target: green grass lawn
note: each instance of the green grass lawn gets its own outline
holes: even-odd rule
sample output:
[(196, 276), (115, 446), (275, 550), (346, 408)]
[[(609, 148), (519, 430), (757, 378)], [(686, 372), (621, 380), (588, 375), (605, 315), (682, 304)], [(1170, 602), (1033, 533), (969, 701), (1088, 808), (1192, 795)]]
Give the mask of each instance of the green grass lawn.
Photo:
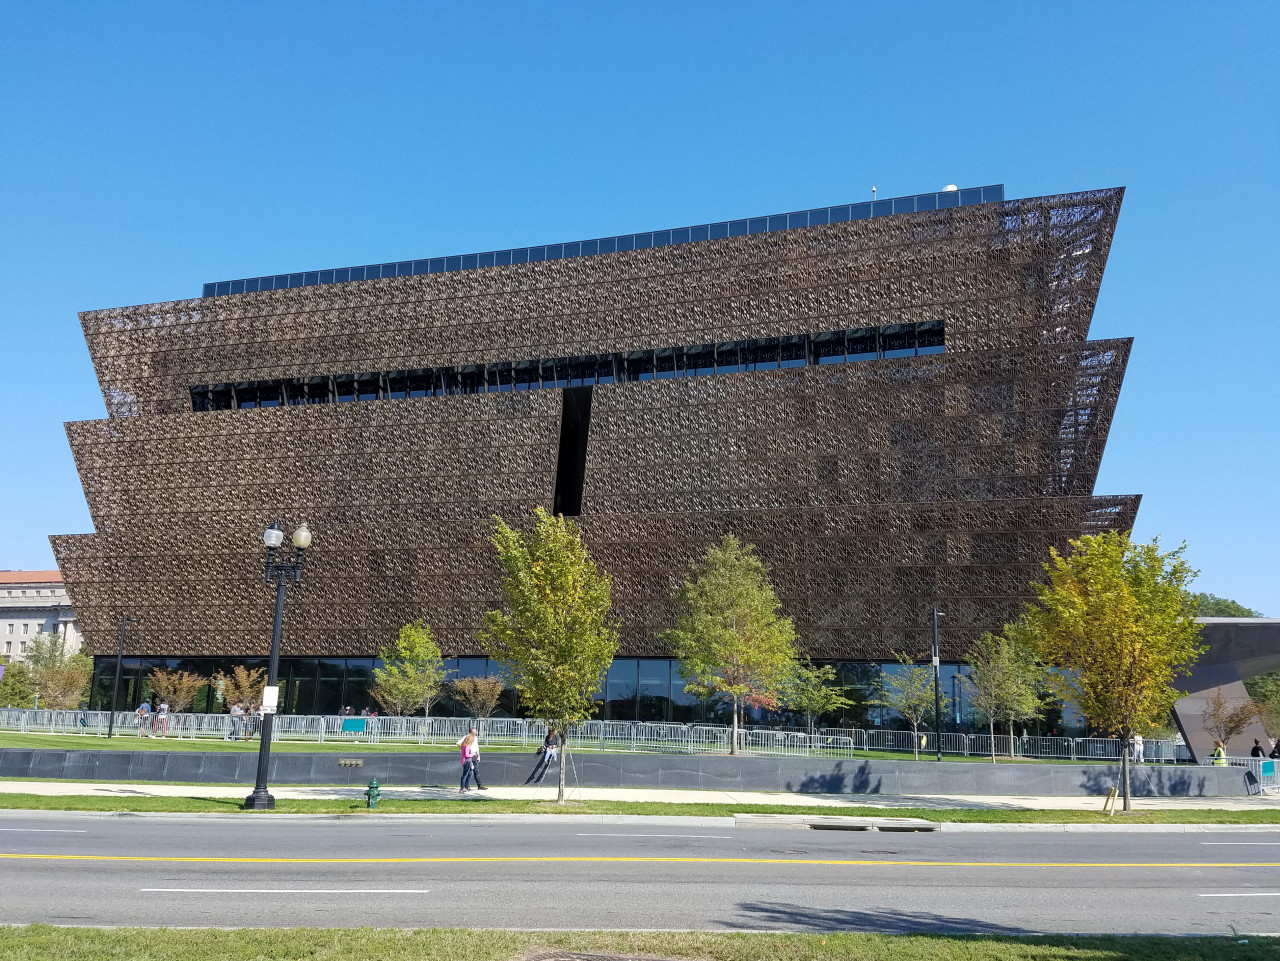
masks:
[[(1102, 823), (1106, 824), (1183, 823), (1280, 824), (1280, 809), (1235, 811), (1205, 809), (1131, 812), (1112, 816), (1096, 812), (952, 808), (946, 809), (809, 806), (718, 803), (681, 803), (638, 801), (581, 801), (558, 805), (551, 801), (477, 798), (450, 800), (404, 800), (395, 798), (391, 787), (375, 812), (368, 811), (363, 800), (277, 800), (276, 813), (376, 815), (380, 813), (407, 814), (607, 814), (720, 817), (751, 813), (796, 815), (913, 817), (940, 822), (1000, 823)], [(0, 809), (126, 812), (241, 813), (243, 798), (207, 798), (199, 796), (199, 787), (192, 787), (190, 797), (114, 797), (89, 795), (51, 796), (24, 793), (0, 794)], [(246, 816), (270, 816), (269, 812), (245, 812)], [(246, 796), (252, 788), (244, 786)]]
[[(38, 748), (58, 750), (109, 750), (258, 752), (259, 741), (227, 741), (217, 738), (139, 737), (133, 734), (121, 734), (109, 739), (103, 736), (0, 732), (0, 748)], [(452, 743), (419, 745), (411, 742), (357, 742), (275, 741), (272, 746), (273, 751), (313, 753), (376, 753), (380, 752), (413, 753), (418, 752), (453, 753), (457, 749)], [(912, 753), (889, 751), (859, 751), (842, 753), (814, 751), (813, 757), (895, 760), (913, 760)], [(997, 763), (1070, 764), (1113, 764), (1117, 762), (1103, 760), (1083, 761), (1011, 758), (997, 758)], [(533, 752), (534, 746), (507, 745), (485, 745), (489, 752)], [(990, 763), (989, 756), (945, 755), (945, 760), (951, 762)], [(590, 753), (600, 749), (590, 746), (579, 746), (572, 749), (578, 753)], [(923, 751), (920, 760), (931, 761), (937, 756)], [(606, 750), (625, 750), (621, 747)]]
[[(1274, 961), (1280, 948), (1280, 939), (1223, 937), (1188, 938), (1085, 936), (1022, 937), (1010, 936), (901, 936), (870, 934), (799, 934), (551, 932), (476, 931), (451, 929), (409, 930), (357, 929), (97, 929), (33, 926), (0, 928), (0, 956), (9, 961), (318, 961), (511, 961), (553, 951), (724, 961), (1047, 961)], [(589, 909), (567, 907), (567, 921), (589, 921)]]

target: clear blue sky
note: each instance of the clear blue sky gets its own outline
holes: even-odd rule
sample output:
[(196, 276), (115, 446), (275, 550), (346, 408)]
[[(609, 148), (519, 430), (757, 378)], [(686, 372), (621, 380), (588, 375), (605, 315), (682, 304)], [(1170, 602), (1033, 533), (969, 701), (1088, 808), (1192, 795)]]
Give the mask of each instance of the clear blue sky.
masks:
[(0, 6), (0, 184), (0, 413), (0, 568), (51, 567), (47, 534), (92, 530), (61, 422), (105, 416), (76, 311), (198, 296), (205, 281), (576, 239), (868, 199), (874, 184), (882, 197), (1003, 181), (1011, 198), (1124, 184), (1128, 191), (1092, 334), (1137, 338), (1097, 491), (1145, 494), (1135, 535), (1187, 542), (1203, 588), (1280, 616), (1280, 310), (1280, 177), (1278, 4), (836, 3), (127, 3), (106, 4), (43, 2)]

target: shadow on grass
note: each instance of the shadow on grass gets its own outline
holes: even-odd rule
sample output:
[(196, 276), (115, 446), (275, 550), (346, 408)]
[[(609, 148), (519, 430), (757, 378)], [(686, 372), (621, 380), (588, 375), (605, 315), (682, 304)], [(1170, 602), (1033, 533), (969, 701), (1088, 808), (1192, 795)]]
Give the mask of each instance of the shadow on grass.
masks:
[(1039, 933), (1022, 928), (985, 922), (965, 917), (953, 917), (937, 913), (823, 908), (783, 902), (741, 902), (738, 907), (741, 913), (738, 918), (725, 922), (727, 926), (753, 930), (775, 929), (781, 931), (808, 933), (844, 932), (894, 934), (964, 934), (986, 936), (1025, 936)]

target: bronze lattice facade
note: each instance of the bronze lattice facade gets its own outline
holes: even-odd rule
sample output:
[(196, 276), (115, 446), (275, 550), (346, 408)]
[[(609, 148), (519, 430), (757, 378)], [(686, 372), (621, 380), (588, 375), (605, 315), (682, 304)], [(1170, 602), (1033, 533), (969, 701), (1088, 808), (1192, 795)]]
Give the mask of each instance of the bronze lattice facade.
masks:
[(943, 656), (956, 661), (976, 634), (997, 626), (1024, 601), (1048, 551), (1089, 530), (1131, 527), (1138, 497), (1094, 497), (1093, 487), (1129, 351), (1129, 340), (1088, 341), (1088, 331), (1123, 194), (1119, 189), (846, 219), (814, 214), (797, 227), (714, 231), (640, 249), (567, 255), (535, 261), (333, 282), (233, 293), (217, 285), (203, 298), (84, 313), (81, 320), (110, 416), (66, 427), (96, 531), (52, 539), (89, 651), (110, 654), (125, 611), (143, 622), (131, 653), (164, 656), (262, 656), (268, 648), (271, 596), (261, 585), (261, 530), (277, 516), (286, 528), (305, 518), (316, 536), (303, 586), (290, 594), (284, 655), (369, 656), (410, 618), (425, 617), (453, 655), (479, 654), (474, 630), (499, 593), (487, 538), (492, 514), (522, 518), (539, 505), (575, 514), (600, 563), (612, 572), (626, 655), (665, 656), (654, 634), (670, 620), (669, 597), (694, 559), (725, 531), (757, 544), (811, 653), (825, 659), (888, 659), (895, 650), (923, 651), (935, 602), (944, 609)]

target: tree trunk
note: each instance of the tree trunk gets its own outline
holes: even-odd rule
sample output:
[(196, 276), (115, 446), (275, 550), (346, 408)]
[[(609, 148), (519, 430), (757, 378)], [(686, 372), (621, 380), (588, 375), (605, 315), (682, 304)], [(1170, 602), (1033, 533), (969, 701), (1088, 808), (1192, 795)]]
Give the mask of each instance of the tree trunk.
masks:
[(733, 710), (731, 736), (730, 754), (735, 756), (738, 752), (738, 723), (739, 713), (738, 698), (733, 698)]
[(914, 759), (918, 761), (919, 759), (919, 737), (918, 726), (913, 722), (913, 749)]
[(1128, 739), (1126, 735), (1123, 746), (1121, 779), (1123, 799), (1123, 809), (1126, 813), (1131, 811), (1130, 771), (1129, 769), (1130, 761), (1130, 751)]
[(993, 764), (996, 764), (996, 753), (994, 737), (994, 723), (993, 719), (989, 718), (989, 724), (991, 760)]
[(563, 730), (557, 733), (560, 747), (558, 763), (558, 789), (557, 804), (565, 804), (565, 772), (568, 746), (567, 739)]

